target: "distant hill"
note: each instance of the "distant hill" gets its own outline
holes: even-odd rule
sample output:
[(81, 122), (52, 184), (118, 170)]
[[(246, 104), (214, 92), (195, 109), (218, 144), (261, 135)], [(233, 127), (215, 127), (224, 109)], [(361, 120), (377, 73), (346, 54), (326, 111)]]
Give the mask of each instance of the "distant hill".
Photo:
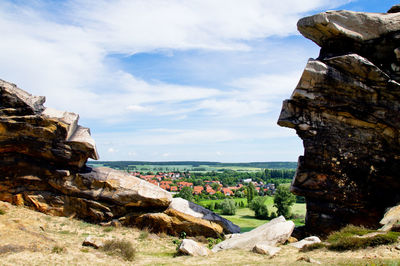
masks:
[(87, 163), (93, 166), (97, 166), (101, 165), (106, 166), (113, 168), (117, 168), (121, 169), (130, 168), (133, 166), (153, 166), (176, 167), (183, 168), (181, 167), (194, 168), (202, 167), (213, 168), (248, 168), (271, 169), (297, 169), (297, 162), (260, 162), (238, 163), (223, 163), (219, 162), (197, 161), (166, 161), (162, 162), (140, 161), (91, 161)]

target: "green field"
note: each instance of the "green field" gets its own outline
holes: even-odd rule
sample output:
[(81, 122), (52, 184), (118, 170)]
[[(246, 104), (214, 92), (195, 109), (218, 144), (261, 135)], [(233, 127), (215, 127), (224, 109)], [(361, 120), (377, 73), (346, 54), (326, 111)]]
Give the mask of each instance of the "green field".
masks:
[[(237, 208), (236, 215), (220, 215), (229, 220), (240, 227), (242, 232), (246, 232), (251, 230), (269, 221), (265, 220), (258, 219), (254, 217), (254, 212), (248, 208)], [(295, 203), (291, 208), (292, 213), (301, 217), (293, 220), (296, 226), (304, 225), (304, 218), (306, 211), (306, 203)], [(270, 212), (276, 212), (276, 208), (273, 205), (273, 197), (267, 196), (266, 203)], [(208, 206), (212, 202), (219, 203), (224, 200), (203, 200), (197, 203), (203, 206)], [(240, 201), (244, 201), (246, 207), (247, 205), (247, 200), (242, 198), (235, 198), (234, 200), (239, 203)], [(215, 212), (220, 213), (220, 210), (215, 210)]]
[(122, 170), (128, 170), (144, 172), (150, 171), (154, 172), (159, 171), (167, 172), (168, 171), (178, 171), (182, 172), (186, 171), (195, 172), (206, 172), (230, 170), (242, 172), (255, 172), (260, 171), (263, 169), (294, 169), (298, 166), (296, 162), (263, 162), (241, 163), (231, 163), (209, 162), (184, 161), (168, 162), (157, 162), (135, 161), (89, 161), (88, 164), (94, 167), (105, 166)]

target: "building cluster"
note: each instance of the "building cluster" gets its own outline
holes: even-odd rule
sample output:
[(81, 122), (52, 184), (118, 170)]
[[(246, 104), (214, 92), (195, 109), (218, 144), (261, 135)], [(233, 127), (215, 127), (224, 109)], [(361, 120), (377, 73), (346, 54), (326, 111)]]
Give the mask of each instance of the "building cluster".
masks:
[[(143, 175), (138, 172), (131, 172), (132, 175), (147, 181), (165, 190), (172, 192), (177, 192), (181, 191), (185, 187), (192, 187), (194, 195), (198, 195), (202, 193), (206, 193), (210, 195), (213, 195), (219, 191), (226, 196), (230, 196), (234, 195), (235, 191), (241, 189), (244, 185), (240, 183), (235, 186), (225, 187), (222, 185), (220, 181), (210, 181), (208, 180), (204, 181), (204, 186), (194, 186), (194, 184), (190, 182), (182, 181), (178, 181), (186, 178), (190, 178), (190, 173), (183, 173), (185, 174), (171, 172), (167, 173), (160, 172), (154, 175)], [(247, 185), (248, 183), (252, 182), (258, 192), (263, 191), (265, 192), (270, 191), (275, 192), (275, 184), (264, 184), (261, 182), (254, 182), (250, 179), (247, 179), (242, 182)]]

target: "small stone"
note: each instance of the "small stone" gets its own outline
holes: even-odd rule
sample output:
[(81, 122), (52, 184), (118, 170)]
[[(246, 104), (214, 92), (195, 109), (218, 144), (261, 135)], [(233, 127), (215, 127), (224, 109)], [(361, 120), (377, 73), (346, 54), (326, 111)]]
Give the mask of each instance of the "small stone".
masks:
[(322, 263), (316, 260), (311, 258), (312, 257), (307, 256), (303, 256), (299, 258), (298, 257), (297, 261), (305, 261), (311, 263), (317, 264), (321, 264)]
[(107, 239), (102, 239), (91, 236), (87, 236), (89, 237), (86, 237), (82, 244), (82, 246), (88, 246), (92, 247), (96, 249), (98, 249), (104, 246), (106, 240), (109, 240)]
[(321, 241), (318, 237), (314, 236), (309, 237), (305, 238), (302, 240), (294, 243), (288, 244), (291, 246), (300, 249), (306, 245), (308, 245), (316, 243), (320, 243)]
[(267, 255), (271, 257), (277, 254), (281, 249), (281, 248), (268, 245), (268, 243), (264, 244), (262, 243), (258, 243), (260, 244), (255, 245), (253, 249), (253, 252), (260, 254)]
[(190, 239), (184, 239), (179, 247), (179, 252), (186, 255), (195, 256), (206, 256), (210, 253), (209, 249), (208, 249), (195, 241)]
[(120, 228), (122, 225), (120, 221), (116, 219), (115, 219), (111, 221), (111, 226), (113, 226), (117, 228)]

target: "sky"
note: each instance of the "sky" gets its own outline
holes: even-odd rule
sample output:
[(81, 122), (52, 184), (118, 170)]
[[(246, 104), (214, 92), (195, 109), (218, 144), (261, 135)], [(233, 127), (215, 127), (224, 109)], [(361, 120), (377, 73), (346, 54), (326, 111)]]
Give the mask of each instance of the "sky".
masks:
[(130, 0), (13, 0), (1, 0), (0, 5), (0, 78), (13, 83), (32, 94), (46, 96), (45, 106), (80, 114), (80, 124), (91, 129), (101, 160), (170, 161), (208, 161), (229, 162), (296, 161), (303, 152), (302, 142), (292, 129), (278, 127), (277, 122), (283, 100), (289, 98), (297, 83), (308, 59), (318, 57), (319, 47), (296, 31), (297, 19), (324, 11), (345, 9), (366, 12), (385, 12), (399, 1), (385, 0)]

